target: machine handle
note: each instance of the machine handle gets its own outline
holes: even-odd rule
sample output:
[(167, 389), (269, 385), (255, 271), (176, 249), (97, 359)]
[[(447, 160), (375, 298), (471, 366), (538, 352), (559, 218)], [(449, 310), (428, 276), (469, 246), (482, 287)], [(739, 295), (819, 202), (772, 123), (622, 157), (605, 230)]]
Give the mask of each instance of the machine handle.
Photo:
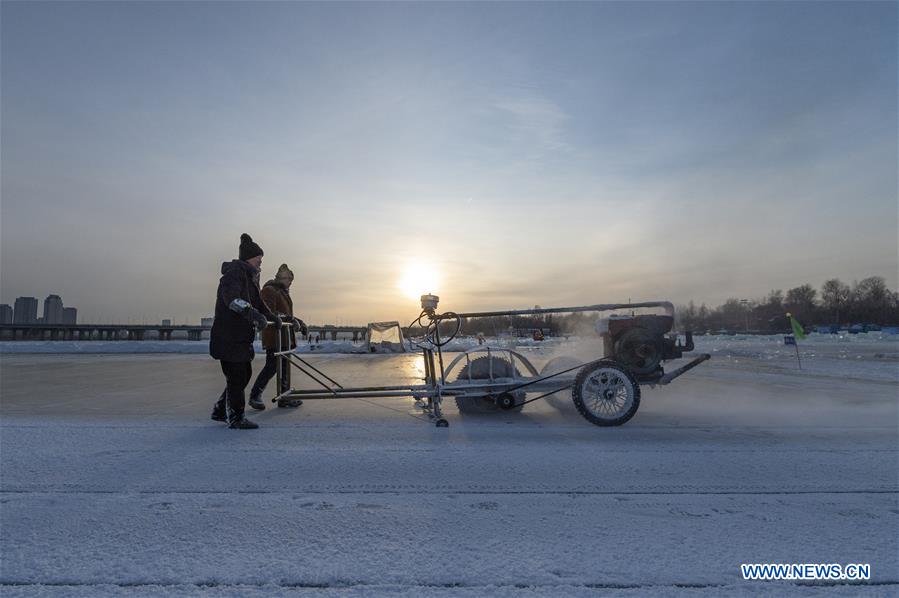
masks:
[(664, 385), (669, 383), (678, 377), (697, 366), (701, 363), (711, 358), (711, 354), (702, 354), (683, 366), (673, 371), (663, 375), (655, 384)]

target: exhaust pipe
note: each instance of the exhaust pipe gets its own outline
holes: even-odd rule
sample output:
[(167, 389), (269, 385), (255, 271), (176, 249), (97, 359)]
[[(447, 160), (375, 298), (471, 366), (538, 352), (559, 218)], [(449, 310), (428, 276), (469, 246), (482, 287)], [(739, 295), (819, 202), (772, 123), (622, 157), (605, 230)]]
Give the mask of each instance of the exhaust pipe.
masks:
[(689, 330), (685, 331), (685, 336), (686, 344), (679, 349), (683, 352), (689, 352), (694, 350), (694, 346), (693, 335), (692, 331)]

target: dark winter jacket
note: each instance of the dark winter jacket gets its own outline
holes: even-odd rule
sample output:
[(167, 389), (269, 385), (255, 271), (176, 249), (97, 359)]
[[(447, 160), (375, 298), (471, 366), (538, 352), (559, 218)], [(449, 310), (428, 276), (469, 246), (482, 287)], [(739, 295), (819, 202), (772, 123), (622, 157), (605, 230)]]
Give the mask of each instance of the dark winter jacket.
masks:
[[(287, 316), (286, 321), (290, 321), (293, 316), (293, 304), (287, 288), (276, 280), (269, 280), (263, 287), (260, 293), (262, 300), (272, 312), (282, 315)], [(278, 338), (274, 327), (268, 327), (261, 332), (260, 337), (264, 349), (278, 351)], [(293, 328), (282, 327), (281, 336), (281, 351), (296, 348), (296, 337)]]
[(215, 309), (215, 316), (210, 337), (210, 355), (216, 359), (232, 362), (250, 362), (255, 354), (252, 345), (256, 335), (250, 314), (241, 314), (233, 311), (228, 307), (233, 300), (239, 298), (244, 300), (272, 321), (273, 317), (271, 312), (260, 298), (258, 280), (258, 271), (245, 261), (238, 260), (223, 263), (221, 268), (222, 276), (218, 286)]

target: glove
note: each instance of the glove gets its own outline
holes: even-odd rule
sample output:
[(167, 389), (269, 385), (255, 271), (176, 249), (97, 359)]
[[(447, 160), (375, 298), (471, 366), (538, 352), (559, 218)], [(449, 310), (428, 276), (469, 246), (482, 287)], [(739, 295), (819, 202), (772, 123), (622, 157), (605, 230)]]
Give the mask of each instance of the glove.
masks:
[(304, 336), (308, 335), (308, 329), (306, 325), (302, 320), (293, 317), (293, 326), (295, 331), (299, 331)]
[(247, 309), (247, 313), (257, 329), (257, 330), (261, 330), (268, 326), (268, 321), (264, 315), (253, 307), (250, 307)]
[(282, 326), (282, 323), (286, 321), (286, 317), (280, 314), (274, 313), (272, 315), (272, 320), (270, 326), (278, 330), (280, 330)]
[(237, 313), (242, 314), (246, 314), (247, 310), (250, 308), (250, 304), (246, 301), (240, 298), (236, 298), (228, 305), (229, 309)]

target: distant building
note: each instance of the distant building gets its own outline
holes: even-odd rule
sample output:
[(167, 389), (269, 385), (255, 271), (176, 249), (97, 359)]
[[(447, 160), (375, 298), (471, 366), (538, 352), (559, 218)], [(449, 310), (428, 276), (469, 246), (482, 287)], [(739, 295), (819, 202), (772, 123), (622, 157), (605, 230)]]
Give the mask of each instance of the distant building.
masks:
[(164, 319), (161, 321), (161, 325), (165, 327), (168, 327), (172, 325), (171, 323), (171, 319)]
[(77, 309), (73, 307), (65, 307), (63, 310), (63, 324), (68, 325), (77, 325)]
[(9, 324), (13, 323), (13, 318), (14, 314), (13, 309), (10, 305), (6, 304), (0, 304), (0, 324)]
[(63, 303), (60, 296), (51, 294), (44, 300), (43, 313), (43, 324), (63, 324)]
[(20, 297), (15, 300), (14, 309), (14, 315), (13, 322), (17, 324), (33, 324), (37, 323), (37, 318), (38, 300), (34, 297)]
[(200, 325), (204, 327), (211, 327), (213, 323), (214, 318), (212, 317), (203, 317), (205, 318), (201, 318), (201, 323)]

